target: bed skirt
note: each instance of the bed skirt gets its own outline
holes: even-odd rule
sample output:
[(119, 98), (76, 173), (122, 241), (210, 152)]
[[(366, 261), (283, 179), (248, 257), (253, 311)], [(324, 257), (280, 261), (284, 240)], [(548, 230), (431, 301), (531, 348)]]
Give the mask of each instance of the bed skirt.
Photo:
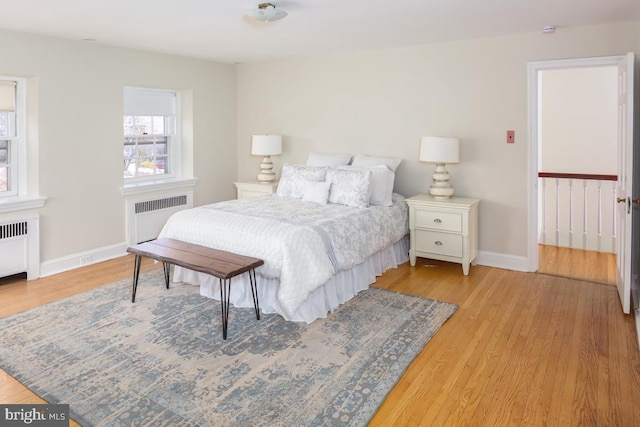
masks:
[[(408, 235), (396, 243), (375, 253), (363, 262), (349, 270), (339, 272), (321, 287), (315, 290), (291, 316), (280, 306), (277, 295), (279, 279), (267, 278), (257, 274), (259, 300), (260, 308), (263, 313), (277, 313), (283, 316), (286, 320), (310, 323), (319, 318), (324, 318), (342, 304), (354, 297), (357, 293), (366, 289), (385, 271), (408, 261), (409, 239)], [(173, 280), (200, 286), (200, 295), (220, 300), (220, 289), (218, 279), (209, 275), (175, 266)], [(248, 275), (244, 274), (233, 278), (231, 282), (230, 303), (237, 307), (254, 307)]]

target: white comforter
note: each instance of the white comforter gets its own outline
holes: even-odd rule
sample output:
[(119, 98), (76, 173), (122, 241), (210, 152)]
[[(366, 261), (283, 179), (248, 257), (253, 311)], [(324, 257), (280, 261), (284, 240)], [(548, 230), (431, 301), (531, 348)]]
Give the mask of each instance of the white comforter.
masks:
[(347, 270), (363, 261), (372, 254), (400, 240), (408, 231), (408, 217), (406, 203), (402, 196), (394, 194), (392, 207), (372, 206), (363, 210), (336, 204), (323, 205), (270, 195), (238, 200), (233, 200), (181, 211), (175, 214), (168, 220), (159, 237), (168, 237), (262, 259), (266, 263), (257, 270), (261, 275), (279, 279), (278, 299), (286, 312), (294, 313), (308, 295), (327, 281), (338, 271)]

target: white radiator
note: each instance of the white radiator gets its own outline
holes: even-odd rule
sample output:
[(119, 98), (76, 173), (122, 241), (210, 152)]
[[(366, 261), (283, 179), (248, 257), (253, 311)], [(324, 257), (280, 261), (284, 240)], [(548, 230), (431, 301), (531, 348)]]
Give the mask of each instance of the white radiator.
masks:
[(21, 218), (8, 220), (0, 220), (0, 277), (4, 277), (15, 274), (23, 273), (27, 272), (27, 280), (37, 279), (40, 275), (39, 234), (39, 218), (35, 216)]
[(172, 214), (184, 209), (193, 207), (193, 199), (192, 192), (185, 192), (180, 194), (152, 199), (136, 200), (127, 200), (127, 207), (128, 239), (130, 245), (155, 239), (158, 235), (167, 220)]

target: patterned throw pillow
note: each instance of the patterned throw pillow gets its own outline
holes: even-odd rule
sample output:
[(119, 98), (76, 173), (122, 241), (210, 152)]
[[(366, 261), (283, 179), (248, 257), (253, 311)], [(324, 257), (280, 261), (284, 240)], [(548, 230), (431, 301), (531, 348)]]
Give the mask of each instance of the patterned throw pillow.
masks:
[(369, 202), (371, 191), (371, 171), (367, 169), (346, 169), (341, 168), (337, 169), (328, 169), (326, 177), (326, 181), (331, 184), (328, 202), (336, 204), (341, 204), (358, 208), (365, 208), (369, 206)]
[(285, 164), (282, 169), (281, 177), (276, 190), (276, 195), (281, 197), (298, 198), (302, 198), (304, 191), (304, 187), (305, 181), (324, 181), (326, 176), (327, 171), (327, 167), (319, 167), (303, 165), (299, 165)]

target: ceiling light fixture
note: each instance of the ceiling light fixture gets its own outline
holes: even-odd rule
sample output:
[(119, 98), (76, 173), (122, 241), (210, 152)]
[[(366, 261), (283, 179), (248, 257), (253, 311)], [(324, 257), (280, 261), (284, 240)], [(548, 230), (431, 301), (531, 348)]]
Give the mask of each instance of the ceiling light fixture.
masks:
[(555, 32), (556, 31), (556, 27), (554, 26), (545, 26), (543, 29), (543, 33), (546, 34), (550, 34)]
[(262, 21), (274, 21), (279, 20), (287, 16), (286, 12), (280, 9), (276, 9), (276, 6), (271, 3), (260, 3), (257, 9), (252, 10), (247, 13), (247, 15), (257, 20)]

